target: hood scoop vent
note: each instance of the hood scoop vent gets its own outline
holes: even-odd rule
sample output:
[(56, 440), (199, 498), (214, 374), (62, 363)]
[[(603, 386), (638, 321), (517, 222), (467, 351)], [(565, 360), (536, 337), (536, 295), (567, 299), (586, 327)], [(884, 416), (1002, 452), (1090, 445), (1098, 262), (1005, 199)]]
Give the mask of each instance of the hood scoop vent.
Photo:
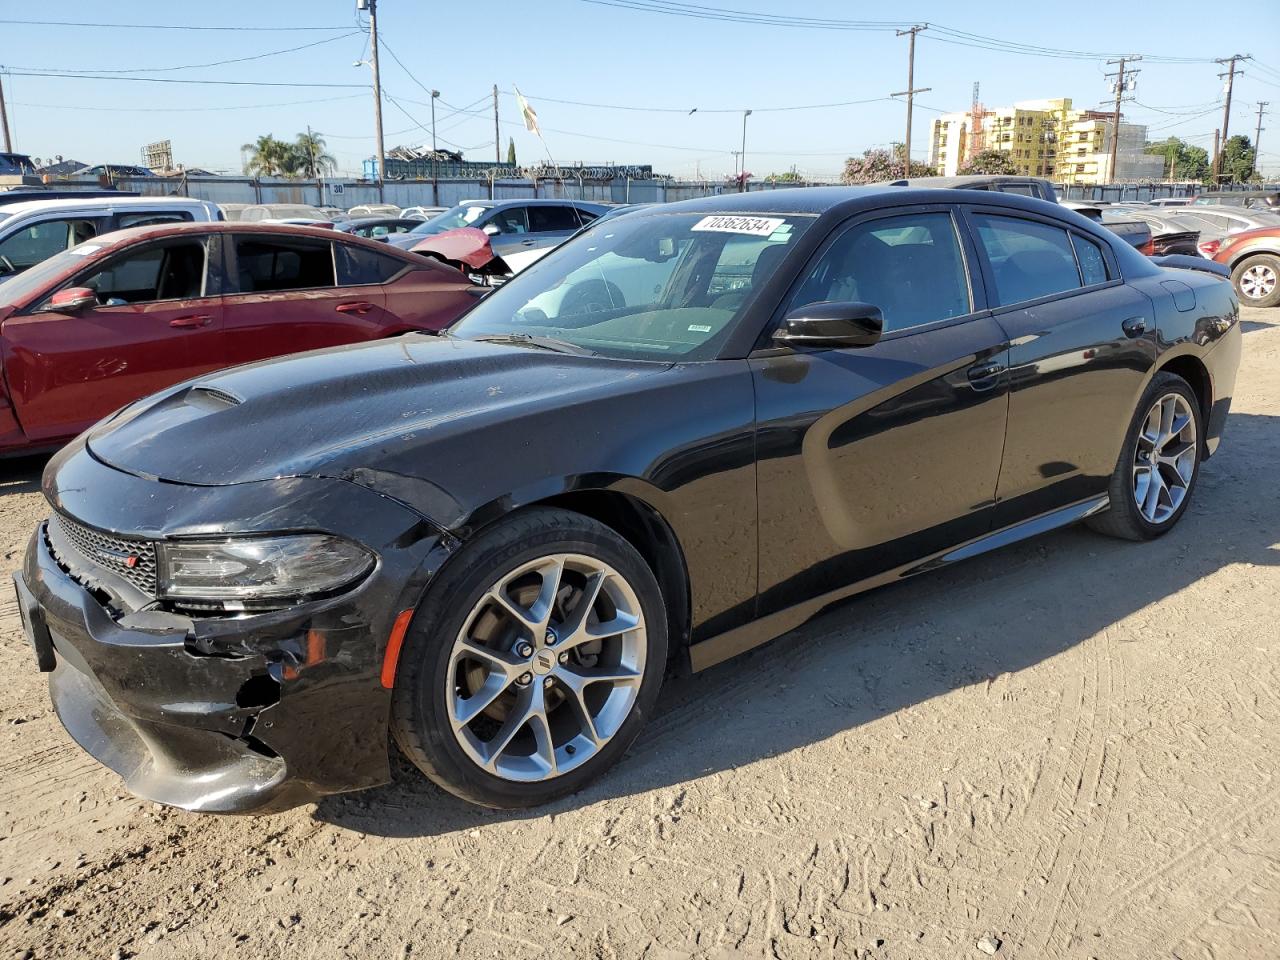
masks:
[(240, 405), (244, 400), (224, 390), (208, 386), (195, 386), (190, 389), (184, 398), (186, 404), (202, 410), (213, 411)]

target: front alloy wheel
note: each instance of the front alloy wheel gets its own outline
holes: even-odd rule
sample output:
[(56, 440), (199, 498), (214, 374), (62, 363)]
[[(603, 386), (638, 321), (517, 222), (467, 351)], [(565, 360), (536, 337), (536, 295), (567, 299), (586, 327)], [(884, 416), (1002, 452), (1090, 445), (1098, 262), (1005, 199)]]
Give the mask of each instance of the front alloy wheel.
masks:
[(433, 781), (461, 798), (489, 806), (512, 808), (535, 806), (582, 789), (615, 763), (632, 743), (655, 705), (667, 662), (667, 612), (655, 575), (636, 548), (607, 525), (568, 510), (541, 507), (522, 510), (480, 532), (443, 565), (415, 613), (398, 660), (392, 695), (391, 733), (405, 755)]

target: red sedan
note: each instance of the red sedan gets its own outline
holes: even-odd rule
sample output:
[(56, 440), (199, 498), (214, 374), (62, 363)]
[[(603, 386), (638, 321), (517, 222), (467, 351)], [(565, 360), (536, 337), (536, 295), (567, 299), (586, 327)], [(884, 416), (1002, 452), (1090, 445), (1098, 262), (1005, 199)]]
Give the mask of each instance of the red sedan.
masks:
[(1222, 238), (1201, 243), (1198, 248), (1202, 254), (1231, 269), (1232, 280), (1242, 306), (1271, 307), (1280, 306), (1280, 227), (1265, 227), (1234, 233)]
[(284, 354), (448, 326), (485, 292), (453, 269), (383, 244), (326, 229), (220, 222), (176, 226), (170, 224), (119, 231), (81, 244), (0, 285), (0, 347), (4, 374), (0, 392), (0, 454), (58, 445), (130, 401), (207, 371)]

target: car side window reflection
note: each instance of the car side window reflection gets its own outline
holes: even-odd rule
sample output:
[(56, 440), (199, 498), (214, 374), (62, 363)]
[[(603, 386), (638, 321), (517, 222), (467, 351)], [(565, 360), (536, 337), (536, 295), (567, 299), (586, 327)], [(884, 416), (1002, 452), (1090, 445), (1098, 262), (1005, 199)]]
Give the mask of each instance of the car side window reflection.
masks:
[(1064, 229), (1037, 221), (977, 213), (973, 218), (979, 241), (987, 255), (995, 283), (995, 296), (1001, 306), (1028, 301), (1079, 288), (1081, 280), (1068, 232)]
[(873, 220), (851, 226), (820, 257), (806, 275), (788, 310), (818, 301), (862, 301), (879, 307), (883, 315), (885, 332), (900, 330), (967, 314), (971, 311), (970, 293), (960, 244), (951, 215), (943, 212), (925, 212)]
[(119, 306), (169, 300), (195, 299), (203, 295), (205, 275), (205, 244), (193, 241), (148, 248), (113, 261), (78, 285), (94, 290), (101, 306)]

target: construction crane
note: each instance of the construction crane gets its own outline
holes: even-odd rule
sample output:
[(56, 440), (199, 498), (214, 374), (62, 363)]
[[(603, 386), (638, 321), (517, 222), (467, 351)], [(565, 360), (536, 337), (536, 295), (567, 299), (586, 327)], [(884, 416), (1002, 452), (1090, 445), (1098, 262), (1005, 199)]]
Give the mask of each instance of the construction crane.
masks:
[(973, 85), (971, 109), (970, 114), (970, 130), (967, 147), (967, 158), (972, 158), (983, 150), (983, 119), (985, 110), (980, 100), (980, 82), (975, 81)]

